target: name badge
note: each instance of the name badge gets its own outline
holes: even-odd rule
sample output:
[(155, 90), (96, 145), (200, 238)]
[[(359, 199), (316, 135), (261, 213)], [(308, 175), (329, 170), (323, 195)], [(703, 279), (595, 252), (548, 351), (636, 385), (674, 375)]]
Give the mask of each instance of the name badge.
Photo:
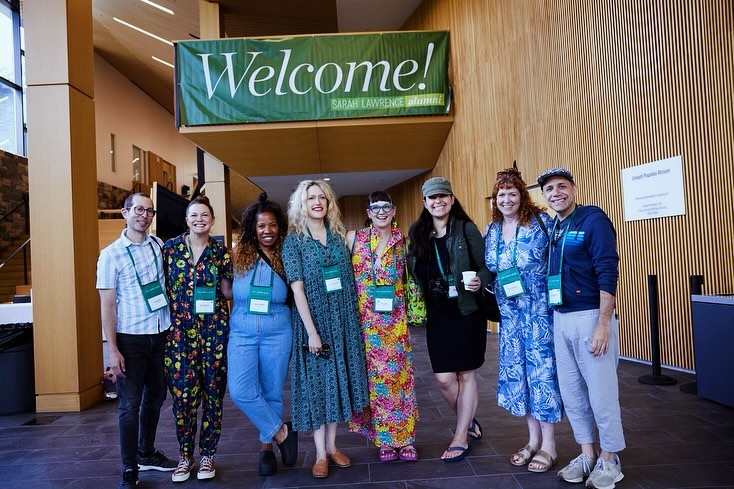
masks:
[(506, 297), (511, 298), (521, 295), (525, 292), (524, 286), (521, 279), (520, 273), (517, 267), (512, 267), (501, 271), (497, 274), (497, 278)]
[(339, 291), (343, 289), (338, 265), (333, 265), (331, 266), (326, 266), (322, 267), (322, 273), (327, 293), (331, 293)]
[(550, 306), (562, 305), (562, 297), (561, 274), (555, 275), (549, 275), (547, 279), (548, 287), (548, 302)]
[(456, 286), (455, 281), (453, 276), (449, 276), (447, 280), (448, 286), (448, 298), (457, 298), (458, 296), (458, 291)]
[(213, 314), (215, 310), (216, 296), (216, 288), (212, 286), (206, 286), (198, 287), (194, 286), (194, 314)]
[(248, 312), (252, 314), (257, 314), (264, 315), (269, 314), (271, 298), (272, 288), (268, 286), (258, 286), (252, 285), (250, 289), (250, 295), (248, 305)]
[(389, 313), (394, 310), (394, 304), (395, 294), (393, 285), (382, 285), (373, 287), (374, 309), (376, 312)]
[(147, 308), (150, 313), (154, 312), (167, 306), (168, 304), (165, 294), (161, 286), (159, 281), (156, 280), (141, 286), (141, 291)]

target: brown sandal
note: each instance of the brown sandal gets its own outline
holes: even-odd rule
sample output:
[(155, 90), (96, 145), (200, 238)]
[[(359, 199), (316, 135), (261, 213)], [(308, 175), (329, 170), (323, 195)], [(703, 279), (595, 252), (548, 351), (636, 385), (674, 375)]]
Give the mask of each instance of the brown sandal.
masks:
[[(552, 468), (556, 464), (557, 458), (552, 457), (546, 452), (540, 449), (530, 461), (528, 465), (528, 471), (535, 473), (542, 473), (546, 472)], [(535, 464), (539, 466), (538, 468), (534, 468), (530, 467), (530, 464)]]
[(537, 452), (537, 450), (534, 450), (530, 445), (526, 445), (526, 446), (519, 450), (511, 456), (510, 460), (511, 464), (518, 467), (527, 465)]

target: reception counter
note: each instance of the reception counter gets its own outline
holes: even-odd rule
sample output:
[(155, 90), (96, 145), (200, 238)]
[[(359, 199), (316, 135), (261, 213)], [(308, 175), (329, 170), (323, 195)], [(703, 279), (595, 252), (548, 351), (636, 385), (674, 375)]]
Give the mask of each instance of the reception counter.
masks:
[(734, 355), (731, 350), (734, 343), (734, 295), (692, 295), (692, 310), (696, 377), (698, 395), (704, 398), (734, 407), (734, 383), (731, 376), (734, 371)]

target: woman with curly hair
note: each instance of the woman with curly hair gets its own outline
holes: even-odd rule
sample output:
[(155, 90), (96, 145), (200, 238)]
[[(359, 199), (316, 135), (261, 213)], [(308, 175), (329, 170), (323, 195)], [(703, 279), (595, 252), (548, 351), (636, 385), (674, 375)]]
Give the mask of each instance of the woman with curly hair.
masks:
[(182, 482), (188, 480), (193, 469), (198, 405), (202, 404), (202, 417), (199, 444), (200, 458), (197, 478), (203, 480), (215, 478), (214, 458), (221, 432), (223, 400), (225, 394), (227, 362), (226, 353), (229, 323), (229, 309), (226, 298), (231, 297), (232, 271), (229, 252), (209, 234), (214, 222), (214, 211), (206, 196), (198, 196), (191, 200), (186, 210), (187, 231), (165, 243), (163, 253), (166, 272), (166, 288), (169, 301), (172, 326), (168, 337), (164, 362), (164, 372), (173, 401), (172, 407), (180, 450), (179, 462), (172, 475), (172, 482)]
[(487, 267), (497, 274), (494, 288), (501, 314), (497, 396), (497, 404), (516, 416), (525, 416), (529, 431), (529, 442), (509, 459), (514, 466), (528, 465), (529, 472), (546, 472), (555, 464), (557, 456), (554, 435), (554, 423), (561, 421), (563, 412), (555, 364), (552, 317), (548, 307), (546, 291), (548, 233), (552, 220), (537, 204), (533, 203), (519, 171), (515, 167), (498, 172), (491, 196), (492, 208), (491, 222), (485, 237), (485, 257)]
[(284, 466), (291, 466), (297, 461), (297, 435), (289, 422), (282, 422), (283, 388), (287, 373), (292, 340), (290, 299), (281, 256), (282, 243), (288, 226), (285, 215), (277, 203), (267, 200), (267, 193), (262, 193), (257, 201), (249, 205), (243, 212), (240, 231), (233, 253), (234, 276), (233, 291), (234, 304), (232, 313), (228, 353), (229, 359), (228, 379), (230, 395), (233, 401), (259, 430), (261, 446), (258, 471), (263, 476), (275, 474), (278, 465), (272, 447), (273, 440), (278, 444)]
[(328, 477), (329, 462), (343, 468), (351, 466), (350, 458), (336, 448), (336, 435), (337, 423), (347, 421), (368, 405), (367, 377), (365, 367), (365, 350), (357, 307), (357, 297), (349, 252), (344, 242), (345, 233), (333, 189), (323, 180), (307, 180), (301, 182), (291, 196), (289, 203), (289, 233), (283, 243), (283, 261), (288, 281), (293, 291), (297, 314), (293, 314), (293, 341), (291, 371), (291, 393), (294, 429), (298, 431), (313, 430), (317, 461), (311, 470), (314, 478)]

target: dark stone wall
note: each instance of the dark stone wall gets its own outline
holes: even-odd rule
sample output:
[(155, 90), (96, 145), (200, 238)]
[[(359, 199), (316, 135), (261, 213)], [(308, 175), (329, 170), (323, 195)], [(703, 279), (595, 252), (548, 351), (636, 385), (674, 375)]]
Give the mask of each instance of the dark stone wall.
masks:
[[(130, 189), (124, 189), (102, 182), (98, 182), (97, 188), (98, 202), (98, 209), (103, 210), (119, 210), (123, 207), (124, 201), (131, 192)], [(121, 214), (100, 213), (99, 217), (104, 219), (113, 218), (120, 218)]]
[[(24, 157), (5, 152), (0, 149), (0, 218), (24, 200), (28, 193), (28, 160)], [(0, 222), (0, 263), (12, 252), (7, 250), (11, 245), (27, 238), (25, 223), (26, 206), (23, 206)]]

